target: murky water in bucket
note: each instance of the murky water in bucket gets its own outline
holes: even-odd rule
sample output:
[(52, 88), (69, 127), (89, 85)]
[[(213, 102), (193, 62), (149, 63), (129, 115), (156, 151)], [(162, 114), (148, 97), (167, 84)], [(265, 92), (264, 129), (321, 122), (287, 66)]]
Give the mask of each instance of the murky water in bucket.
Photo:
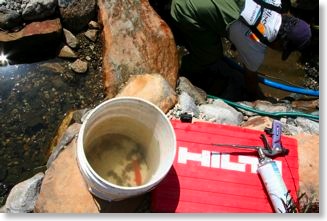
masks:
[(143, 184), (149, 179), (149, 168), (146, 161), (144, 147), (125, 135), (115, 134), (106, 134), (91, 142), (86, 155), (91, 166), (95, 171), (99, 175), (106, 180), (117, 185), (129, 187), (138, 186)]

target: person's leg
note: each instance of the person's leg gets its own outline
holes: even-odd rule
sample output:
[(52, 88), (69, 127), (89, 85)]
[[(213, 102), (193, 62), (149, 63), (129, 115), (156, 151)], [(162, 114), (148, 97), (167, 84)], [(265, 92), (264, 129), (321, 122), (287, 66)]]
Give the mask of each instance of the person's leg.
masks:
[(200, 30), (189, 28), (184, 27), (179, 27), (187, 44), (185, 45), (189, 52), (189, 54), (183, 56), (180, 70), (181, 73), (186, 73), (201, 72), (210, 65), (216, 62), (221, 58), (223, 54), (223, 50), (221, 40), (219, 36), (215, 33), (213, 33), (208, 30)]

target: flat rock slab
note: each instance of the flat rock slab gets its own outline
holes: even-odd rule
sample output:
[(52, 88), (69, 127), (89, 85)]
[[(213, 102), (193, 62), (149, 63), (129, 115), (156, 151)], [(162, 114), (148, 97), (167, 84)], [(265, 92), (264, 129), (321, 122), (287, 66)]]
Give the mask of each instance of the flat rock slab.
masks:
[[(59, 155), (57, 159), (53, 161), (50, 167), (46, 172), (41, 186), (40, 193), (35, 206), (34, 212), (41, 213), (84, 213), (115, 212), (134, 212), (144, 200), (145, 195), (116, 202), (107, 202), (94, 196), (89, 192), (85, 182), (80, 172), (76, 158), (76, 153), (77, 141), (75, 138)], [(73, 124), (72, 127), (80, 127), (80, 124)]]
[(21, 30), (17, 32), (6, 32), (0, 31), (0, 46), (8, 56), (9, 59), (24, 62), (28, 61), (32, 59), (38, 60), (38, 57), (42, 58), (57, 54), (57, 49), (60, 44), (62, 28), (59, 17), (57, 19), (41, 21), (39, 22), (33, 22), (27, 25)]
[(313, 135), (302, 133), (293, 137), (298, 141), (299, 166), (300, 186), (300, 192), (305, 193), (309, 196), (311, 196), (319, 200), (319, 170), (320, 172), (319, 165), (319, 135)]

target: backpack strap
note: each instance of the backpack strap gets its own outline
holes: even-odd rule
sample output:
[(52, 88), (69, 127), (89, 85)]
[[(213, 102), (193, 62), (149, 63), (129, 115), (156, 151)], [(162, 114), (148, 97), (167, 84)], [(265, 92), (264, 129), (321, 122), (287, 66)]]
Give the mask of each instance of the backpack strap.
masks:
[(282, 13), (282, 7), (279, 7), (268, 3), (262, 0), (252, 0), (263, 7), (276, 12), (280, 14)]

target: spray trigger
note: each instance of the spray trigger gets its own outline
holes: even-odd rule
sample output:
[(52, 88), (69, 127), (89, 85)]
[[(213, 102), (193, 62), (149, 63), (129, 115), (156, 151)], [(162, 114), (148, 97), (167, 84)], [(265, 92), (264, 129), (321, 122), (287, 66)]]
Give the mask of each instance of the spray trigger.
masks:
[(271, 145), (273, 150), (279, 151), (284, 148), (282, 148), (281, 139), (282, 129), (282, 125), (280, 121), (274, 120), (272, 124), (272, 128), (265, 128), (265, 132), (270, 135), (272, 136), (272, 145)]

